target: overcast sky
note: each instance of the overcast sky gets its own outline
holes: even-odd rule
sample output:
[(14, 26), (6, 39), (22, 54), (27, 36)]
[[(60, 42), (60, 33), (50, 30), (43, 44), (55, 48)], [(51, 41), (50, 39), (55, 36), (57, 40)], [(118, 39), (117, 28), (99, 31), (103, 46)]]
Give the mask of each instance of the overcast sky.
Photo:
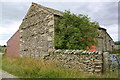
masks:
[[(91, 21), (95, 21), (99, 22), (100, 26), (106, 28), (107, 30), (107, 31), (113, 39), (114, 41), (118, 41), (118, 2), (38, 2), (37, 0), (37, 3), (42, 5), (48, 7), (58, 10), (62, 11), (70, 9), (71, 12), (77, 14), (83, 14), (88, 15), (91, 19)], [(31, 4), (31, 2), (1, 2), (0, 5), (0, 13), (2, 12), (2, 14), (0, 14), (1, 18), (2, 22), (0, 20), (0, 45), (2, 45), (6, 44), (7, 40), (17, 31), (22, 21), (22, 20), (27, 12)]]

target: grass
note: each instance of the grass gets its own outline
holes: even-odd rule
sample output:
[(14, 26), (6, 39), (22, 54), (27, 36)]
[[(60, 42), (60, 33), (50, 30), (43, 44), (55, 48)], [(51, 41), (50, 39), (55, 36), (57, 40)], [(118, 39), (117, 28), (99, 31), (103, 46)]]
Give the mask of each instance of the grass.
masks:
[(120, 49), (120, 45), (116, 45), (115, 44), (114, 49)]
[(6, 51), (5, 53), (6, 50), (6, 47), (4, 46), (0, 46), (0, 71), (2, 68), (2, 55), (5, 55)]
[(0, 71), (2, 68), (2, 54), (0, 54)]
[(54, 62), (55, 63), (51, 62), (46, 62), (42, 60), (36, 60), (32, 58), (21, 58), (15, 57), (17, 58), (9, 57), (4, 56), (2, 61), (3, 65), (2, 66), (3, 70), (7, 71), (7, 72), (19, 77), (20, 78), (117, 78), (117, 75), (113, 73), (109, 74), (101, 75), (93, 75), (87, 74), (83, 72), (81, 72), (76, 68), (72, 69), (68, 69), (61, 67), (63, 66), (58, 66), (57, 61), (56, 63)]

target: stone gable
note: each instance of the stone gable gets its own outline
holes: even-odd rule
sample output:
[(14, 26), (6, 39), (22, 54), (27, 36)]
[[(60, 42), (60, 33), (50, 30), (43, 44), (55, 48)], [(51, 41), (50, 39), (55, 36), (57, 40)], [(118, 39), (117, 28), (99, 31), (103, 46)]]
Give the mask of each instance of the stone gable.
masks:
[(28, 57), (32, 56), (37, 58), (41, 57), (41, 59), (44, 55), (48, 54), (49, 49), (53, 49), (54, 48), (53, 44), (53, 40), (52, 39), (54, 38), (52, 38), (54, 34), (54, 15), (53, 13), (49, 11), (45, 8), (34, 3), (32, 3), (31, 7), (29, 9), (27, 14), (23, 20), (22, 25), (21, 23), (19, 30), (20, 28), (20, 55), (23, 56), (30, 56)]

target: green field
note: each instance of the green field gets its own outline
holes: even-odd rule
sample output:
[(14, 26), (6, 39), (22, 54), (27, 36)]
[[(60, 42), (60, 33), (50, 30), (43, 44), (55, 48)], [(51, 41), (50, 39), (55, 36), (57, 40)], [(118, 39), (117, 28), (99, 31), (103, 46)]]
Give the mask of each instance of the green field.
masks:
[(120, 45), (116, 45), (115, 44), (114, 49), (120, 49)]

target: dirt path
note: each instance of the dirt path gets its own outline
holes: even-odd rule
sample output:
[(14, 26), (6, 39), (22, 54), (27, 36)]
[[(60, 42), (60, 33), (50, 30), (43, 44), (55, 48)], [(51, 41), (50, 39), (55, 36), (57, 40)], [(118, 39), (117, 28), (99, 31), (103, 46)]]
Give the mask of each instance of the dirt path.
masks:
[[(8, 72), (1, 70), (2, 68), (1, 69), (2, 61), (2, 53), (0, 53), (0, 80), (3, 78), (17, 78), (17, 77), (13, 75), (8, 73)], [(19, 80), (21, 79), (16, 79)]]
[(4, 71), (2, 70), (0, 70), (0, 78), (17, 78), (17, 77)]

